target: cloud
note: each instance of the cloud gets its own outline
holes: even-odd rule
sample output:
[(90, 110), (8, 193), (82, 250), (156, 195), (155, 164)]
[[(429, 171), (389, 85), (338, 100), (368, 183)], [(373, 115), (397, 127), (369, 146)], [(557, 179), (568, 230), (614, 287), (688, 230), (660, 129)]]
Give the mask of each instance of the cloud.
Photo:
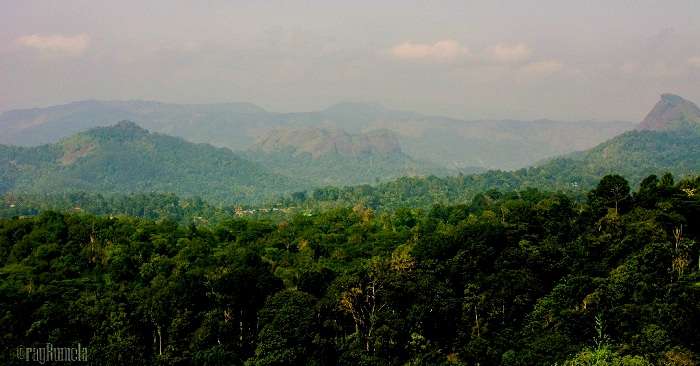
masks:
[(487, 48), (485, 54), (487, 59), (499, 63), (516, 63), (528, 60), (532, 52), (529, 46), (523, 43), (518, 43), (516, 44), (497, 44)]
[(25, 47), (34, 49), (46, 54), (72, 56), (80, 56), (88, 48), (90, 41), (90, 37), (86, 34), (79, 34), (72, 36), (67, 36), (59, 34), (45, 35), (35, 35), (27, 35), (17, 38), (16, 42)]
[(431, 44), (426, 44), (407, 42), (402, 43), (391, 48), (389, 51), (391, 55), (397, 58), (407, 60), (426, 60), (442, 62), (449, 62), (468, 55), (469, 49), (463, 46), (458, 42), (453, 40), (442, 40)]
[(554, 60), (546, 60), (542, 61), (532, 62), (523, 66), (520, 70), (521, 73), (527, 76), (538, 77), (542, 76), (546, 76), (554, 74), (562, 70), (564, 66), (560, 61)]
[(696, 56), (688, 59), (687, 61), (689, 65), (698, 68), (700, 68), (700, 56)]

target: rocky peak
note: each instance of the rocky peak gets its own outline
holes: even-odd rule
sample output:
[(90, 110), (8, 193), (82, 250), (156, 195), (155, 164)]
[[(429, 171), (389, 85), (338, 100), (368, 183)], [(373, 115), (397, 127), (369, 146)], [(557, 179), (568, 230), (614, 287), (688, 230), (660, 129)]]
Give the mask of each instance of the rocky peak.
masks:
[(700, 123), (700, 109), (692, 102), (674, 94), (662, 94), (661, 98), (636, 129), (641, 130), (664, 130), (673, 129), (681, 123)]

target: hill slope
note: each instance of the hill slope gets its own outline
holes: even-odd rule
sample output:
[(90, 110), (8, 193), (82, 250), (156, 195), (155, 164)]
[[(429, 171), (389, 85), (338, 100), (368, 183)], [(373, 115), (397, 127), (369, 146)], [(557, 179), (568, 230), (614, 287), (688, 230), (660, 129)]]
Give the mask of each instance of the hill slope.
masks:
[[(665, 171), (682, 176), (700, 173), (700, 120), (700, 109), (693, 103), (679, 96), (671, 94), (663, 94), (658, 102), (634, 131), (627, 132), (586, 151), (572, 154), (568, 156), (572, 177), (577, 175), (592, 182), (606, 174), (616, 173), (624, 175), (634, 182), (638, 182), (648, 175)], [(562, 162), (555, 162), (553, 167), (562, 166)], [(542, 168), (553, 170), (552, 166), (546, 165)]]
[(114, 126), (95, 128), (63, 140), (56, 144), (29, 148), (5, 146), (0, 147), (0, 176), (5, 177), (3, 191), (38, 193), (52, 193), (70, 191), (80, 191), (114, 193), (141, 192), (170, 192), (185, 196), (201, 196), (211, 200), (228, 202), (249, 201), (260, 198), (271, 193), (283, 192), (304, 187), (301, 183), (280, 175), (272, 173), (259, 165), (245, 159), (225, 148), (218, 148), (205, 144), (193, 144), (178, 138), (157, 134), (153, 134), (131, 122), (123, 121)]
[(687, 129), (663, 131), (631, 131), (614, 138), (587, 151), (571, 155), (565, 158), (557, 159), (541, 166), (540, 169), (563, 179), (568, 179), (572, 182), (582, 182), (589, 186), (598, 179), (607, 174), (621, 174), (634, 183), (638, 183), (645, 177), (651, 174), (657, 174), (668, 172), (678, 176), (694, 175), (700, 173), (700, 134)]
[(371, 183), (405, 176), (428, 175), (447, 175), (454, 172), (432, 163), (417, 161), (403, 152), (395, 134), (387, 130), (379, 130), (358, 134), (351, 134), (339, 129), (330, 129), (308, 127), (296, 129), (276, 129), (263, 138), (245, 154), (247, 158), (283, 175), (303, 177), (318, 185), (349, 185)]

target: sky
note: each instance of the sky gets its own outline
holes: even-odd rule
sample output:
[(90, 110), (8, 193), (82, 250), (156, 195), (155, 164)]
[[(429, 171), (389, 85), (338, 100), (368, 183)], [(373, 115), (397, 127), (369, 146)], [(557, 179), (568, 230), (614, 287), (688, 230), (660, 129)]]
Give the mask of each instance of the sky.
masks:
[(484, 0), (480, 1), (338, 0), (279, 1), (271, 0), (124, 0), (114, 1), (72, 0), (0, 0), (0, 111), (51, 105), (86, 99), (130, 100), (141, 99), (186, 103), (250, 102), (272, 111), (284, 112), (317, 110), (342, 101), (377, 102), (391, 108), (470, 119), (641, 120), (663, 92), (672, 92), (700, 103), (700, 0)]

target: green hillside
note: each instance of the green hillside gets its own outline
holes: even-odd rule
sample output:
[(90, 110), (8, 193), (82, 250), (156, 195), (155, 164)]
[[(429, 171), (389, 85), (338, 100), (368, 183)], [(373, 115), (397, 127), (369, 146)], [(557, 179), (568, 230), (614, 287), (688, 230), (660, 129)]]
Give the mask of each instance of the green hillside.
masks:
[(510, 190), (534, 188), (581, 193), (591, 188), (603, 175), (616, 173), (624, 176), (635, 186), (650, 174), (662, 175), (668, 173), (681, 177), (700, 174), (700, 134), (693, 128), (679, 128), (666, 131), (632, 131), (614, 138), (590, 150), (551, 160), (535, 167), (513, 171), (493, 171), (472, 175), (462, 175), (442, 178), (436, 177), (406, 177), (374, 186), (367, 185), (343, 188), (327, 187), (308, 192), (303, 202), (311, 206), (335, 205), (344, 203), (363, 202), (375, 208), (396, 208), (404, 206), (425, 207), (438, 203), (468, 202), (479, 192), (493, 189)]
[(178, 138), (150, 133), (131, 122), (125, 121), (111, 127), (100, 127), (73, 136), (53, 145), (44, 145), (32, 148), (4, 146), (0, 148), (0, 174), (3, 178), (2, 190), (23, 193), (54, 193), (70, 191), (113, 193), (148, 192), (169, 192), (184, 196), (201, 196), (212, 201), (235, 202), (252, 202), (270, 194), (293, 190), (304, 186), (298, 181), (270, 172), (256, 163), (251, 162), (224, 148), (216, 148), (206, 144), (193, 144)]
[[(589, 183), (599, 177), (612, 172), (617, 172), (627, 177), (634, 182), (638, 182), (647, 175), (661, 171), (668, 171), (680, 176), (693, 174), (697, 174), (700, 170), (700, 133), (690, 128), (680, 128), (675, 130), (665, 131), (631, 131), (610, 140), (588, 151), (571, 155), (567, 160), (571, 167), (569, 175), (580, 176), (582, 180)], [(551, 162), (541, 168), (554, 171), (561, 166), (561, 162)]]

